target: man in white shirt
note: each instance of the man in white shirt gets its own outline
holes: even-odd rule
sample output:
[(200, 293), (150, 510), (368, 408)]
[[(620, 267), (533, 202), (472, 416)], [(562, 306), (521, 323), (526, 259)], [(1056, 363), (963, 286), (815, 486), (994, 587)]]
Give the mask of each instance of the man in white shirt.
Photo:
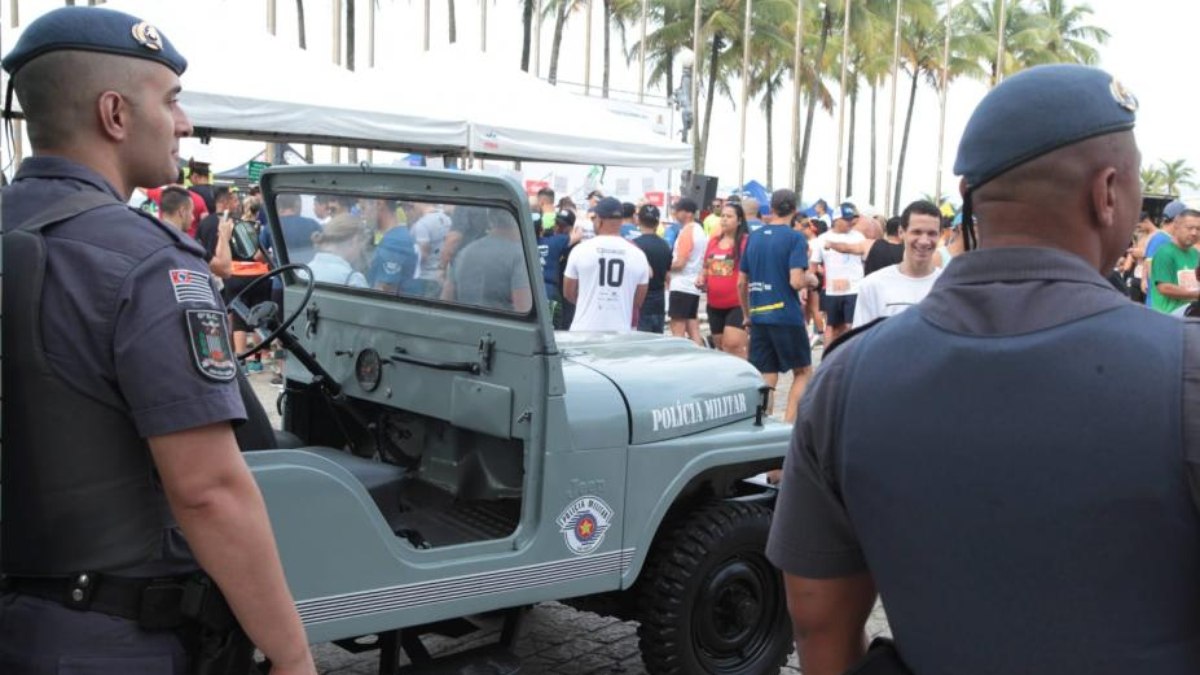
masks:
[(852, 228), (859, 215), (853, 204), (845, 203), (836, 208), (832, 229), (816, 238), (812, 247), (812, 261), (823, 272), (825, 280), (822, 307), (826, 314), (826, 324), (824, 342), (827, 345), (850, 329), (854, 316), (859, 285), (864, 276), (863, 258), (855, 253), (840, 253), (829, 248), (833, 243), (856, 244), (866, 239), (861, 233)]
[(674, 241), (673, 254), (668, 291), (668, 311), (671, 335), (678, 337), (687, 337), (702, 347), (705, 343), (699, 331), (698, 311), (702, 291), (695, 286), (695, 281), (703, 266), (708, 238), (702, 225), (695, 220), (698, 210), (697, 202), (684, 196), (676, 202), (673, 211), (676, 221), (680, 223), (680, 229)]
[(650, 275), (650, 267), (645, 255), (639, 247), (621, 237), (622, 203), (614, 198), (606, 197), (599, 200), (594, 209), (596, 217), (596, 236), (580, 243), (571, 252), (564, 271), (563, 292), (565, 298), (576, 305), (571, 331), (631, 332), (637, 324), (637, 315), (646, 296)]
[(926, 201), (918, 201), (910, 204), (902, 213), (900, 228), (904, 250), (901, 262), (881, 269), (863, 279), (860, 285), (853, 324), (856, 328), (879, 318), (894, 316), (922, 300), (929, 292), (942, 270), (938, 265), (936, 252), (940, 232), (941, 214), (935, 205)]

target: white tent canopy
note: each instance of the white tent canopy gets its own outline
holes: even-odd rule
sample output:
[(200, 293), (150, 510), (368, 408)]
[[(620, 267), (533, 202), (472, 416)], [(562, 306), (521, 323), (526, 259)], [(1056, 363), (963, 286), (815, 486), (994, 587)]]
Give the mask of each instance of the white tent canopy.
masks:
[(482, 157), (666, 169), (691, 167), (691, 148), (653, 133), (644, 123), (608, 111), (599, 99), (588, 99), (554, 87), (516, 68), (508, 69), (463, 48), (415, 56), (400, 68), (349, 72), (277, 38), (224, 19), (224, 12), (203, 11), (204, 1), (192, 2), (186, 11), (148, 0), (111, 0), (105, 5), (146, 19), (158, 27), (189, 60), (180, 101), (200, 136), (286, 141), (433, 154), (473, 153)]

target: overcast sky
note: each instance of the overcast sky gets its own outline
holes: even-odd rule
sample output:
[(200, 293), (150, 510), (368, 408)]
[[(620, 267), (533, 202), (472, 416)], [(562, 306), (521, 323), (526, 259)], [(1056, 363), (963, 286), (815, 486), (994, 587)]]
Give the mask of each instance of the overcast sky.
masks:
[[(1095, 23), (1109, 30), (1113, 37), (1101, 50), (1101, 63), (1137, 95), (1141, 103), (1137, 133), (1146, 165), (1160, 159), (1186, 159), (1194, 165), (1200, 155), (1200, 137), (1192, 131), (1194, 93), (1190, 91), (1194, 59), (1186, 29), (1200, 20), (1200, 3), (1190, 0), (1091, 0)], [(937, 93), (922, 83), (916, 105), (903, 191), (905, 201), (934, 189), (937, 160)], [(377, 0), (376, 63), (403, 64), (405, 55), (422, 50), (423, 0)], [(859, 102), (855, 181), (842, 192), (881, 203), (887, 143), (885, 133), (890, 91), (879, 90), (877, 179), (879, 199), (868, 196), (870, 94), (866, 91)], [(833, 196), (836, 171), (837, 110), (830, 114), (817, 110), (804, 197)], [(706, 172), (720, 176), (722, 187), (737, 184), (739, 117), (735, 104), (726, 99), (717, 99)], [(245, 28), (266, 26), (266, 0), (158, 0), (155, 8), (174, 19), (210, 10)], [(519, 0), (488, 0), (487, 51), (501, 61), (519, 65), (522, 38)], [(949, 95), (943, 192), (954, 190), (957, 183), (951, 172), (956, 144), (971, 110), (985, 92), (983, 85), (965, 80), (952, 86)], [(559, 79), (578, 83), (584, 80), (585, 16), (571, 16), (563, 42)], [(308, 49), (332, 57), (332, 0), (305, 0)], [(766, 182), (765, 121), (757, 101), (750, 109), (745, 176)], [(786, 90), (776, 107), (774, 180), (781, 185), (788, 180), (791, 92)], [(459, 42), (477, 48), (480, 44), (480, 0), (457, 0)], [(639, 81), (636, 60), (628, 67), (617, 53), (621, 43), (615, 32), (612, 87), (635, 93)], [(602, 72), (601, 3), (595, 2), (592, 47), (592, 84), (597, 95)], [(431, 34), (434, 48), (447, 42), (447, 0), (432, 0)], [(278, 32), (289, 41), (296, 35), (296, 2), (278, 0)], [(218, 142), (214, 151), (218, 168), (243, 162), (249, 146)], [(359, 68), (366, 67), (368, 46), (367, 1), (359, 0)], [(54, 0), (20, 0), (21, 23), (62, 3)], [(214, 49), (233, 48), (246, 52), (248, 71), (234, 77), (270, 77), (250, 70), (255, 45), (228, 45), (214, 35)], [(541, 36), (541, 76), (548, 70), (553, 20), (545, 22)], [(907, 102), (907, 86), (902, 85), (897, 104), (896, 155), (900, 144), (899, 129)], [(498, 101), (496, 105), (521, 105), (536, 108), (537, 102)], [(631, 26), (626, 37), (630, 46), (637, 40), (638, 26)]]

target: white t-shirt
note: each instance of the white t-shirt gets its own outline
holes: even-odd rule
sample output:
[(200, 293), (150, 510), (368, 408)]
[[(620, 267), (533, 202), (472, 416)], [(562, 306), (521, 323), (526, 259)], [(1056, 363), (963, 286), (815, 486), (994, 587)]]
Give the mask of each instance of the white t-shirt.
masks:
[(649, 282), (650, 268), (647, 258), (640, 248), (619, 236), (598, 236), (578, 244), (571, 252), (564, 273), (565, 277), (578, 280), (579, 287), (574, 318), (570, 327), (571, 331), (631, 332), (632, 328), (634, 304), (638, 286)]
[(854, 230), (844, 233), (839, 233), (831, 230), (817, 237), (813, 243), (811, 258), (812, 263), (823, 263), (825, 267), (825, 294), (829, 296), (842, 296), (858, 294), (859, 285), (864, 276), (863, 259), (859, 255), (837, 252), (824, 246), (826, 242), (852, 244), (864, 241), (865, 237), (859, 232)]
[(703, 227), (700, 223), (694, 222), (687, 226), (682, 226), (675, 240), (673, 250), (673, 260), (680, 247), (680, 243), (687, 236), (684, 227), (690, 227), (692, 235), (692, 248), (681, 270), (671, 272), (668, 291), (676, 291), (696, 295), (701, 295), (701, 291), (696, 287), (694, 282), (702, 268), (707, 247), (708, 238)]
[(892, 265), (880, 269), (863, 279), (859, 286), (853, 323), (853, 327), (858, 327), (880, 317), (888, 317), (896, 315), (922, 300), (930, 291), (934, 283), (944, 269), (936, 266), (933, 272), (925, 277), (915, 278), (902, 274), (899, 265)]

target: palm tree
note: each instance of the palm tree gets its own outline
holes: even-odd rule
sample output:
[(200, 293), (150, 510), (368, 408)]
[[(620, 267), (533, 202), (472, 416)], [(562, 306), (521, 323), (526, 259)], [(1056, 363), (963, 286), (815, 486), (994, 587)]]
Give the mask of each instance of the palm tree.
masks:
[(528, 73), (531, 52), (532, 26), (535, 0), (523, 0), (522, 20), (523, 26), (522, 51), (521, 58), (521, 69)]
[(558, 64), (564, 27), (569, 14), (584, 5), (587, 0), (556, 0), (548, 4), (543, 11), (548, 14), (550, 12), (555, 12), (555, 26), (553, 36), (548, 79), (551, 84), (557, 84)]
[[(673, 69), (675, 57), (683, 48), (691, 49), (692, 25), (691, 19), (693, 6), (692, 0), (656, 0), (648, 6), (648, 24), (656, 27), (645, 36), (645, 47), (647, 70), (647, 86), (653, 86), (665, 81), (665, 92), (668, 97), (674, 92), (674, 77)], [(626, 50), (627, 65), (635, 59), (642, 41), (640, 40)]]
[(1143, 192), (1151, 194), (1163, 194), (1168, 193), (1166, 182), (1166, 178), (1162, 170), (1156, 167), (1145, 167), (1140, 172)]
[(818, 86), (822, 86), (820, 82), (820, 75), (829, 71), (829, 65), (825, 61), (825, 57), (829, 38), (832, 31), (832, 16), (828, 3), (824, 3), (823, 9), (819, 9), (819, 42), (816, 55), (813, 61), (813, 67), (816, 77), (809, 82), (810, 89), (808, 95), (805, 125), (798, 163), (795, 190), (798, 196), (802, 198), (807, 162), (811, 141), (811, 133), (818, 94)]
[[(752, 63), (748, 84), (750, 97), (762, 96), (761, 106), (765, 116), (766, 126), (766, 185), (773, 185), (773, 129), (775, 100), (784, 83), (793, 49), (791, 33), (794, 29), (795, 19), (795, 3), (791, 0), (757, 0), (753, 8), (751, 45)], [(739, 42), (745, 37), (739, 36)]]
[(1083, 4), (1071, 7), (1066, 0), (1038, 0), (1037, 11), (1034, 16), (1034, 21), (1042, 35), (1043, 48), (1038, 53), (1047, 62), (1097, 64), (1099, 55), (1095, 45), (1106, 43), (1110, 35), (1105, 29), (1084, 23), (1093, 12), (1089, 5)]
[[(968, 51), (979, 56), (980, 62), (986, 67), (992, 84), (1007, 76), (1036, 64), (1045, 62), (1044, 52), (1046, 45), (1039, 23), (1026, 4), (1029, 0), (975, 0), (965, 4), (963, 29), (955, 32), (970, 42)], [(1005, 3), (1004, 34), (1004, 63), (997, 63), (998, 44), (997, 38), (1000, 21), (1001, 2)]]
[(447, 0), (448, 14), (448, 31), (449, 43), (452, 44), (456, 43), (457, 28), (456, 25), (456, 15), (455, 0)]
[(603, 0), (604, 25), (603, 50), (602, 97), (608, 98), (610, 85), (611, 63), (611, 28), (616, 27), (620, 35), (622, 46), (626, 47), (626, 27), (628, 22), (640, 16), (641, 8), (641, 0)]
[(1176, 195), (1180, 194), (1180, 188), (1196, 189), (1197, 183), (1193, 180), (1197, 174), (1194, 169), (1188, 165), (1186, 160), (1180, 159), (1173, 161), (1160, 160), (1162, 181), (1164, 187), (1167, 194)]

